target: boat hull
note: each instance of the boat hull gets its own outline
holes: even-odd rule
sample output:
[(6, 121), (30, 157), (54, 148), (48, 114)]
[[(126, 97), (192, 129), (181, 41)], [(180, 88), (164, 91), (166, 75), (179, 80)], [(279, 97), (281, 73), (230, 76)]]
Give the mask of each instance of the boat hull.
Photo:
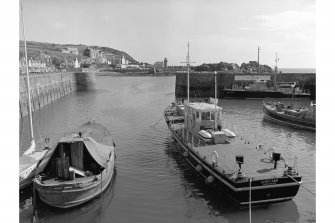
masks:
[[(232, 200), (236, 204), (243, 207), (249, 205), (249, 192), (250, 188), (249, 182), (243, 183), (232, 183), (230, 179), (225, 175), (217, 171), (213, 166), (202, 159), (184, 143), (184, 142), (179, 134), (168, 126), (174, 139), (175, 139), (177, 148), (189, 165), (191, 167), (206, 181), (210, 176), (214, 177), (214, 181), (211, 183), (221, 192)], [(301, 177), (294, 177), (295, 181), (287, 177), (275, 178), (275, 185), (271, 179), (268, 181), (257, 180), (252, 182), (251, 197), (251, 205), (265, 205), (292, 200), (299, 190), (300, 185)]]
[[(34, 161), (29, 165), (28, 166), (26, 165), (22, 170), (20, 166), (20, 172), (19, 189), (21, 190), (25, 188), (31, 184), (35, 175), (37, 164), (40, 160), (44, 157), (48, 150), (42, 150), (44, 151), (39, 151), (32, 153), (34, 154), (27, 155)], [(22, 159), (22, 156), (20, 159), (20, 165), (21, 167), (23, 157)]]
[(19, 184), (19, 188), (20, 190), (24, 189), (29, 186), (32, 182), (35, 174), (36, 168), (36, 164), (35, 167), (27, 177), (21, 180), (20, 180)]
[[(291, 98), (292, 96), (292, 94), (287, 94), (277, 91), (262, 91), (242, 90), (222, 90), (222, 95), (221, 93), (222, 98), (226, 98), (228, 99), (232, 98), (239, 99), (261, 99), (269, 97), (270, 98)], [(304, 93), (302, 94), (294, 94), (294, 98), (309, 98), (310, 96), (310, 94)]]
[(298, 118), (290, 117), (287, 115), (280, 114), (275, 111), (268, 108), (266, 104), (263, 104), (263, 110), (264, 118), (273, 122), (274, 122), (286, 125), (293, 127), (309, 130), (314, 131), (316, 130), (316, 127), (315, 122), (313, 122), (305, 120)]
[(79, 183), (75, 181), (65, 181), (55, 185), (45, 185), (39, 180), (35, 182), (35, 186), (38, 193), (40, 199), (45, 203), (51, 206), (59, 208), (69, 208), (78, 206), (96, 197), (105, 191), (112, 180), (115, 173), (114, 162), (114, 158), (104, 171), (101, 182), (100, 175), (96, 175), (98, 179), (94, 181), (94, 177), (88, 177), (86, 181), (82, 181)]

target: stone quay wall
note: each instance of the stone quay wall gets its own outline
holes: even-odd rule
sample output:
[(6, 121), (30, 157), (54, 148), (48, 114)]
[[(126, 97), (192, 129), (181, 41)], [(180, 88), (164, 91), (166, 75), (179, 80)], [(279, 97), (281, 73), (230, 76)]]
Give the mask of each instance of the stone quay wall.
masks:
[[(29, 77), (30, 87), (30, 91), (32, 106), (32, 112), (33, 112), (58, 99), (72, 92), (75, 88), (74, 76), (73, 73), (49, 73), (51, 74), (32, 75)], [(19, 83), (19, 114), (21, 118), (29, 114), (28, 92), (27, 77), (25, 76), (20, 76)]]
[[(205, 97), (214, 97), (215, 87), (215, 74), (212, 72), (208, 72), (200, 73), (190, 72), (190, 97), (204, 98)], [(311, 94), (311, 98), (315, 98), (316, 90), (316, 73), (278, 73), (277, 76), (277, 82), (290, 82), (295, 81), (302, 85), (304, 89), (308, 89)], [(244, 84), (246, 84), (240, 81), (235, 81), (235, 75), (248, 75), (250, 74), (238, 73), (225, 73), (221, 72), (217, 74), (217, 90), (218, 98), (221, 98), (221, 93), (225, 86), (230, 86), (234, 84), (239, 86)], [(176, 73), (175, 94), (176, 97), (187, 97), (187, 73)], [(274, 83), (274, 74), (263, 73), (260, 75), (271, 75), (271, 82)]]

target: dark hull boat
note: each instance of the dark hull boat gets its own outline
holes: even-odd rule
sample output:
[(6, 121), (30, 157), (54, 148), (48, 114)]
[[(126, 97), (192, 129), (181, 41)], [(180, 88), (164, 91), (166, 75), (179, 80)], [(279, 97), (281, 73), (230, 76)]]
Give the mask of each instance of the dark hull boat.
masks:
[[(191, 120), (188, 125), (186, 119), (180, 112), (182, 105), (172, 105), (165, 110), (165, 119), (175, 141), (178, 149), (190, 166), (208, 183), (216, 186), (235, 202), (240, 206), (255, 205), (261, 205), (281, 202), (293, 199), (299, 189), (301, 181), (301, 177), (285, 160), (279, 153), (274, 153), (272, 149), (267, 149), (260, 145), (246, 144), (242, 138), (234, 137), (229, 137), (222, 131), (210, 131), (209, 125), (204, 125), (200, 128), (208, 128), (207, 130), (213, 137), (211, 143), (204, 139), (199, 135), (195, 134), (192, 130), (186, 127), (193, 124)], [(242, 163), (236, 160), (242, 156), (245, 164), (242, 169), (236, 169), (237, 164)], [(196, 123), (195, 125), (196, 131), (198, 131)], [(214, 129), (212, 121), (212, 130)], [(188, 105), (192, 106), (193, 102)], [(208, 123), (211, 121), (204, 121)]]
[(53, 149), (51, 149), (41, 163), (37, 171), (39, 173), (38, 177), (35, 181), (35, 186), (39, 196), (42, 201), (51, 206), (61, 208), (68, 208), (77, 206), (90, 200), (102, 193), (108, 186), (113, 178), (114, 172), (114, 161), (115, 157), (114, 150), (114, 144), (110, 132), (103, 126), (92, 121), (83, 125), (76, 130), (64, 136)]
[[(246, 90), (234, 90), (224, 89), (226, 90), (222, 90), (222, 95), (221, 93), (222, 98), (231, 99), (257, 99), (268, 98), (266, 97), (273, 98), (290, 98), (292, 97), (292, 93), (286, 93), (278, 91), (266, 91)], [(295, 93), (294, 96), (296, 98), (310, 98), (311, 95), (308, 93)]]
[(310, 106), (310, 108), (304, 108), (294, 109), (292, 104), (286, 108), (283, 104), (279, 103), (268, 102), (264, 102), (263, 105), (263, 110), (264, 118), (271, 121), (298, 128), (310, 130), (314, 131), (316, 130), (315, 113), (315, 104)]
[[(293, 199), (298, 192), (302, 178), (295, 169), (287, 161), (282, 155), (273, 148), (268, 148), (260, 144), (256, 145), (246, 141), (240, 136), (238, 136), (230, 130), (222, 128), (223, 117), (222, 108), (217, 105), (216, 92), (215, 88), (215, 99), (210, 99), (210, 103), (196, 102), (189, 103), (189, 87), (188, 89), (188, 100), (179, 104), (173, 103), (165, 109), (164, 113), (166, 122), (178, 149), (190, 166), (204, 179), (206, 183), (216, 185), (218, 190), (222, 191), (236, 203), (241, 206), (262, 205), (286, 201)], [(189, 54), (187, 56), (188, 76), (189, 81)]]

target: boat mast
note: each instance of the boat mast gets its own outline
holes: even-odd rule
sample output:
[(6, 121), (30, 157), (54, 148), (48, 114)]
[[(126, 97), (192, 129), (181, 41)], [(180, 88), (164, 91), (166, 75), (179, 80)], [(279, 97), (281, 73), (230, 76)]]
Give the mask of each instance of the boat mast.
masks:
[(25, 52), (26, 68), (27, 77), (28, 93), (29, 112), (30, 121), (31, 135), (32, 140), (34, 140), (33, 127), (32, 117), (31, 102), (30, 88), (29, 75), (28, 63), (27, 54), (26, 40), (25, 35), (24, 21), (23, 10), (22, 1), (20, 1), (21, 5), (21, 9), (22, 25), (23, 29), (24, 45)]
[(189, 41), (188, 43), (188, 54), (187, 52), (186, 62), (180, 62), (182, 63), (186, 63), (187, 65), (187, 102), (189, 102), (189, 90), (190, 86), (189, 77), (190, 67), (190, 63), (196, 63), (194, 62), (190, 62), (189, 49)]
[(217, 127), (216, 121), (217, 117), (216, 118), (217, 114), (217, 71), (215, 71), (215, 106), (214, 121), (214, 131), (216, 131)]
[(278, 55), (277, 57), (277, 53), (276, 51), (276, 56), (275, 61), (276, 63), (275, 68), (274, 81), (274, 85), (275, 91), (277, 89), (276, 84), (277, 86), (276, 81), (278, 69), (277, 64), (279, 60)]
[(190, 67), (189, 54), (189, 41), (188, 44), (188, 52), (186, 60), (187, 66), (187, 101), (189, 104), (189, 90), (190, 86), (189, 79), (189, 71)]
[(260, 69), (259, 58), (260, 47), (258, 45), (258, 75), (260, 73)]

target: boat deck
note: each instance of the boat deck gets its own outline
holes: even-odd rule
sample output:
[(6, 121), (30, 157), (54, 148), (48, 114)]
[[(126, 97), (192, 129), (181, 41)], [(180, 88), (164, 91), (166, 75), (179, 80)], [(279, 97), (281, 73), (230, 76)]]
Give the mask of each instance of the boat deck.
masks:
[[(275, 178), (282, 175), (286, 169), (285, 162), (281, 160), (277, 162), (277, 167), (278, 168), (274, 169), (274, 163), (271, 158), (272, 153), (275, 149), (269, 148), (256, 149), (257, 144), (249, 144), (247, 143), (239, 137), (232, 139), (230, 144), (210, 144), (197, 146), (197, 143), (194, 143), (195, 146), (191, 147), (191, 140), (189, 140), (188, 147), (196, 153), (200, 157), (209, 164), (213, 164), (212, 157), (213, 152), (216, 151), (218, 155), (217, 164), (216, 168), (219, 172), (224, 173), (228, 175), (232, 175), (238, 171), (238, 165), (236, 162), (236, 155), (244, 155), (244, 162), (241, 167), (242, 172), (244, 172), (247, 177), (252, 177), (260, 180), (262, 179)], [(182, 128), (177, 130), (175, 130), (178, 136), (181, 136), (182, 132)]]
[(242, 144), (222, 144), (203, 146), (197, 147), (193, 147), (193, 149), (199, 156), (204, 158), (208, 163), (212, 164), (212, 155), (213, 151), (216, 151), (218, 155), (217, 164), (217, 168), (220, 172), (224, 172), (228, 174), (234, 174), (238, 169), (238, 164), (236, 163), (235, 156), (238, 155), (244, 155), (244, 162), (241, 169), (248, 177), (253, 177), (257, 179), (260, 179), (272, 177), (274, 178), (282, 175), (286, 168), (284, 162), (278, 162), (276, 170), (274, 168), (274, 164), (271, 158), (270, 159), (271, 152), (260, 151), (256, 149), (256, 145), (246, 144)]

